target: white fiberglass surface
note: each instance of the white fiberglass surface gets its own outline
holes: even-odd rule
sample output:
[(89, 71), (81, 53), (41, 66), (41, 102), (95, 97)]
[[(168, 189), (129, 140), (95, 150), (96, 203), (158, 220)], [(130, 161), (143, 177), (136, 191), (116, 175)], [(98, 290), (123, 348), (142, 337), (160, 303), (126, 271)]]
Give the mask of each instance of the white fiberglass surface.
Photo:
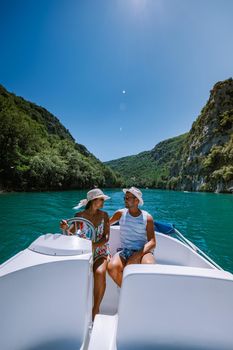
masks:
[[(208, 262), (190, 248), (185, 245), (178, 240), (160, 233), (156, 233), (156, 237), (157, 245), (154, 254), (156, 261), (157, 265), (183, 266), (190, 267), (191, 272), (193, 268), (205, 268), (213, 269), (214, 267)], [(117, 312), (120, 293), (120, 288), (112, 281), (107, 274), (106, 283), (106, 289), (105, 293), (104, 298), (101, 305), (101, 313), (104, 314), (112, 315)], [(120, 233), (119, 226), (111, 226), (110, 243), (110, 249), (113, 256), (116, 252), (116, 251), (120, 246)]]
[[(154, 250), (154, 254), (157, 264), (173, 265), (208, 268), (212, 268), (214, 267), (203, 258), (189, 247), (184, 244), (178, 240), (169, 236), (165, 235), (161, 233), (155, 233), (156, 237), (156, 249)], [(110, 250), (113, 255), (120, 246), (120, 231), (119, 226), (111, 226), (110, 243)]]

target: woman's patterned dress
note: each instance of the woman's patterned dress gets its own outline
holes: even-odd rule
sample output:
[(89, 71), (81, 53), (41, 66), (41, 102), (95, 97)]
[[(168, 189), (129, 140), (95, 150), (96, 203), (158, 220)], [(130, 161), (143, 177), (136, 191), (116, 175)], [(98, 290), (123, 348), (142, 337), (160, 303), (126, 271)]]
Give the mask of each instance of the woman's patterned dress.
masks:
[[(93, 251), (93, 263), (95, 263), (98, 259), (103, 257), (108, 259), (109, 257), (110, 259), (111, 255), (109, 248), (109, 244), (108, 242), (97, 248)], [(81, 238), (84, 238), (91, 239), (91, 228), (89, 227), (84, 223), (80, 223), (79, 225), (79, 229), (76, 231), (78, 236)], [(104, 217), (101, 221), (101, 223), (96, 227), (95, 228), (95, 238), (96, 236), (95, 242), (97, 242), (103, 237), (104, 227)]]

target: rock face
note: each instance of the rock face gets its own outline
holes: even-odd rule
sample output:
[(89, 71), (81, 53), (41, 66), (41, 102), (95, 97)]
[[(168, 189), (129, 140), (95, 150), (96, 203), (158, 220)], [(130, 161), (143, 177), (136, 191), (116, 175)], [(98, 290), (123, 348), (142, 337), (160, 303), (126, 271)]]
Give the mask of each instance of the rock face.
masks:
[[(230, 79), (216, 83), (210, 93), (209, 100), (194, 123), (189, 133), (161, 142), (150, 151), (108, 162), (108, 165), (119, 172), (124, 178), (126, 184), (148, 187), (193, 191), (228, 192), (233, 192), (233, 81), (231, 77)], [(133, 172), (134, 178), (130, 177)]]
[(174, 173), (176, 180), (176, 184), (175, 189), (199, 191), (229, 192), (233, 184), (233, 80), (229, 79), (222, 82), (218, 82), (211, 91), (209, 100), (199, 116), (193, 124), (186, 141), (181, 151), (181, 159), (179, 162), (178, 171), (172, 171), (175, 169), (170, 169), (170, 173)]

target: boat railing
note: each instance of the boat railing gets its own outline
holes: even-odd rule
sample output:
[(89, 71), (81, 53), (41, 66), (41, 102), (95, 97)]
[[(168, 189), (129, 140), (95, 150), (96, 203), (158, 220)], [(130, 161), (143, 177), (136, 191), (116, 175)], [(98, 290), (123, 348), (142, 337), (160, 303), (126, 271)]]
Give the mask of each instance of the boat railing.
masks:
[(220, 270), (224, 270), (217, 264), (206, 254), (198, 247), (184, 236), (181, 232), (176, 229), (174, 224), (155, 221), (154, 224), (155, 230), (164, 234), (169, 235), (175, 234), (176, 236), (180, 241), (188, 246), (194, 251), (203, 257), (209, 262), (217, 269)]

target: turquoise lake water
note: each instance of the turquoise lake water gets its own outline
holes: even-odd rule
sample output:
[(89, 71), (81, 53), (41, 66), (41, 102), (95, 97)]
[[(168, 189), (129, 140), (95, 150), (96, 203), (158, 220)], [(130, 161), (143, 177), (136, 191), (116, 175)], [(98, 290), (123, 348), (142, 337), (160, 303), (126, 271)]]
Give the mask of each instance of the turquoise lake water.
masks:
[[(145, 205), (142, 207), (149, 212), (157, 220), (174, 223), (179, 231), (180, 231), (220, 265), (220, 266), (229, 271), (233, 272), (233, 195), (202, 193), (189, 193), (169, 191), (144, 189), (143, 194)], [(60, 232), (59, 227), (59, 222), (61, 218), (68, 218), (73, 216), (75, 212), (72, 207), (77, 204), (79, 200), (86, 197), (86, 191), (68, 191), (62, 192), (22, 193), (4, 193), (0, 195), (0, 209), (1, 217), (0, 240), (0, 263), (1, 263), (26, 247), (42, 233), (51, 232)], [(110, 215), (116, 210), (124, 207), (123, 196), (123, 192), (119, 189), (109, 189), (104, 191), (112, 198), (105, 202), (105, 209)]]

